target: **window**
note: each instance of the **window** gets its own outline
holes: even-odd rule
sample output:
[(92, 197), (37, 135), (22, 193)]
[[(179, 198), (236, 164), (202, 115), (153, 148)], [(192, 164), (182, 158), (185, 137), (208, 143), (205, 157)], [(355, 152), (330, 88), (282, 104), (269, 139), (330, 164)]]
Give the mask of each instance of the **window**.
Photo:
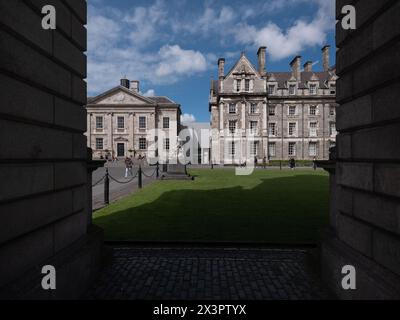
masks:
[(258, 155), (258, 142), (252, 142), (251, 147), (251, 151), (250, 149), (251, 155), (255, 156)]
[(310, 125), (310, 136), (312, 137), (316, 137), (317, 135), (317, 122), (311, 122)]
[(270, 143), (268, 145), (268, 153), (270, 157), (276, 157), (276, 143), (274, 142)]
[(270, 95), (274, 95), (275, 93), (275, 85), (268, 85), (268, 94)]
[(252, 133), (255, 133), (257, 130), (258, 122), (256, 121), (251, 121), (250, 124), (250, 129)]
[(146, 117), (139, 117), (139, 129), (146, 129), (147, 125), (146, 122)]
[(336, 135), (337, 131), (336, 133), (336, 123), (332, 122), (330, 124), (330, 135), (332, 136)]
[(289, 142), (288, 152), (289, 156), (295, 156), (296, 154), (296, 143), (294, 142)]
[(229, 147), (229, 153), (231, 156), (235, 156), (236, 152), (236, 147), (235, 142), (230, 142)]
[(296, 85), (290, 85), (289, 88), (289, 95), (295, 95), (296, 93)]
[(269, 107), (269, 116), (275, 116), (276, 114), (276, 107)]
[(289, 135), (292, 136), (296, 134), (297, 123), (289, 123)]
[(142, 150), (146, 150), (147, 148), (147, 142), (146, 138), (139, 138), (139, 149)]
[(97, 117), (96, 118), (96, 129), (98, 130), (102, 130), (103, 128), (103, 117), (99, 117), (101, 116)]
[(251, 80), (247, 79), (245, 81), (245, 91), (249, 92), (250, 90), (250, 81)]
[(312, 157), (316, 157), (317, 155), (317, 143), (315, 142), (310, 142), (309, 145), (309, 156)]
[(164, 117), (163, 120), (163, 128), (165, 129), (169, 129), (170, 127), (170, 118), (168, 117)]
[(117, 126), (118, 130), (122, 130), (125, 129), (125, 118), (123, 117), (117, 117)]
[(276, 136), (277, 132), (276, 131), (276, 123), (269, 123), (268, 127), (269, 131), (269, 135), (272, 136)]
[(310, 94), (312, 95), (316, 95), (317, 93), (317, 85), (315, 84), (310, 84)]
[(164, 150), (170, 150), (170, 140), (171, 139), (168, 138), (164, 139)]
[(237, 80), (237, 89), (236, 87), (237, 92), (240, 92), (241, 90), (241, 80)]
[(310, 106), (309, 113), (311, 116), (316, 116), (317, 114), (317, 107), (315, 106)]
[(236, 114), (236, 105), (232, 103), (229, 105), (229, 113), (232, 114)]
[(229, 129), (230, 133), (235, 133), (236, 129), (236, 121), (229, 121)]
[(103, 138), (96, 138), (96, 150), (103, 150), (104, 147)]
[(254, 103), (252, 103), (250, 108), (250, 112), (251, 114), (255, 114), (257, 111), (257, 105)]
[(331, 106), (330, 109), (330, 116), (335, 116), (336, 112), (336, 108), (333, 106)]
[(295, 116), (296, 114), (296, 106), (290, 106), (289, 109), (289, 115), (291, 116)]

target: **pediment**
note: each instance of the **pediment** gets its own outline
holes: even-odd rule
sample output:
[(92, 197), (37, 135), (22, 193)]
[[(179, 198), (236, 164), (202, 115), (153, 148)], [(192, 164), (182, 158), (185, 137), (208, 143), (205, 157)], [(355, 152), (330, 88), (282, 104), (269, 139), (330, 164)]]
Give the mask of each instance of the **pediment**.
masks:
[(228, 74), (227, 77), (229, 77), (233, 75), (237, 76), (238, 75), (250, 75), (258, 77), (260, 77), (259, 73), (258, 72), (244, 54), (241, 57), (235, 65)]
[(124, 88), (120, 87), (119, 88), (115, 88), (99, 96), (92, 100), (91, 104), (104, 105), (144, 105), (148, 104), (153, 106), (154, 102), (144, 97), (139, 94)]

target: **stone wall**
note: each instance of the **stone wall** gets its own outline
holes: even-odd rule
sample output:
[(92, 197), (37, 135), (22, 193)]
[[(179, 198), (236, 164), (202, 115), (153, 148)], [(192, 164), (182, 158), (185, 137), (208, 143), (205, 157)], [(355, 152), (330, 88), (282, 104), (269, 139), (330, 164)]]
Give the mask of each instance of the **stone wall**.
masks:
[[(99, 264), (101, 241), (101, 232), (90, 225), (91, 212), (88, 187), (90, 176), (88, 172), (86, 138), (83, 134), (86, 130), (86, 113), (83, 106), (86, 102), (86, 33), (86, 1), (80, 0), (67, 1), (55, 0), (0, 0), (0, 186), (0, 296), (8, 298), (77, 298), (85, 289)], [(44, 291), (41, 287), (41, 270), (44, 265), (54, 265), (57, 271), (57, 291)], [(55, 6), (57, 11), (57, 30), (42, 30), (42, 7), (49, 4)]]
[[(337, 23), (337, 72), (340, 78), (338, 82), (337, 99), (340, 106), (337, 111), (337, 126), (340, 133), (337, 138), (337, 147), (336, 180), (332, 184), (331, 232), (327, 234), (322, 246), (323, 276), (337, 296), (344, 298), (384, 299), (391, 298), (400, 298), (400, 110), (399, 102), (400, 94), (400, 2), (388, 0), (374, 1), (347, 1), (337, 0), (337, 17), (341, 20), (341, 9), (344, 5), (354, 4), (357, 14), (357, 30), (346, 31)], [(344, 265), (354, 265), (357, 271), (357, 290), (344, 291), (341, 285), (341, 270)]]

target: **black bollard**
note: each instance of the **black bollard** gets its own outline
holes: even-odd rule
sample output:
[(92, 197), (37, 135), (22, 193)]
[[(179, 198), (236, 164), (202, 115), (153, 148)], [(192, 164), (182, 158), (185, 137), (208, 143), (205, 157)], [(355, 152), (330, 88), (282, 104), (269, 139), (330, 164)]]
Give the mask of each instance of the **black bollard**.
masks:
[(106, 172), (104, 186), (104, 201), (105, 205), (109, 205), (109, 186), (110, 182), (108, 169), (107, 167)]
[(138, 188), (141, 189), (142, 189), (142, 169), (141, 165), (139, 165), (138, 178)]

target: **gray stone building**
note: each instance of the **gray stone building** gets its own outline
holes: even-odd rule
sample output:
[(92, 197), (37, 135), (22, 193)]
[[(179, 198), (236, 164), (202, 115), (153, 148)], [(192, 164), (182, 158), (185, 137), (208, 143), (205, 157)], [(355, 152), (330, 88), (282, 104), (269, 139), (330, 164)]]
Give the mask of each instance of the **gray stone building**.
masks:
[(225, 75), (225, 59), (219, 59), (218, 64), (219, 79), (211, 82), (211, 87), (209, 109), (211, 113), (212, 132), (212, 159), (213, 163), (229, 164), (253, 161), (255, 157), (261, 161), (265, 158), (272, 160), (283, 160), (293, 158), (300, 160), (325, 159), (329, 158), (329, 149), (335, 144), (336, 132), (336, 80), (335, 67), (331, 68), (329, 64), (329, 46), (325, 46), (322, 50), (323, 54), (323, 70), (315, 73), (312, 69), (313, 63), (309, 61), (305, 63), (302, 71), (300, 56), (295, 57), (291, 63), (292, 72), (266, 72), (266, 47), (261, 47), (258, 51), (258, 68), (254, 67), (244, 53), (230, 71)]
[(149, 158), (158, 157), (158, 151), (162, 148), (166, 154), (175, 149), (177, 145), (181, 112), (180, 105), (166, 97), (146, 97), (141, 94), (139, 88), (139, 81), (130, 81), (122, 78), (121, 85), (114, 88), (93, 98), (88, 98), (87, 111), (87, 129), (88, 145), (93, 151), (95, 159), (108, 154), (118, 157), (123, 157), (133, 155), (141, 155)]

